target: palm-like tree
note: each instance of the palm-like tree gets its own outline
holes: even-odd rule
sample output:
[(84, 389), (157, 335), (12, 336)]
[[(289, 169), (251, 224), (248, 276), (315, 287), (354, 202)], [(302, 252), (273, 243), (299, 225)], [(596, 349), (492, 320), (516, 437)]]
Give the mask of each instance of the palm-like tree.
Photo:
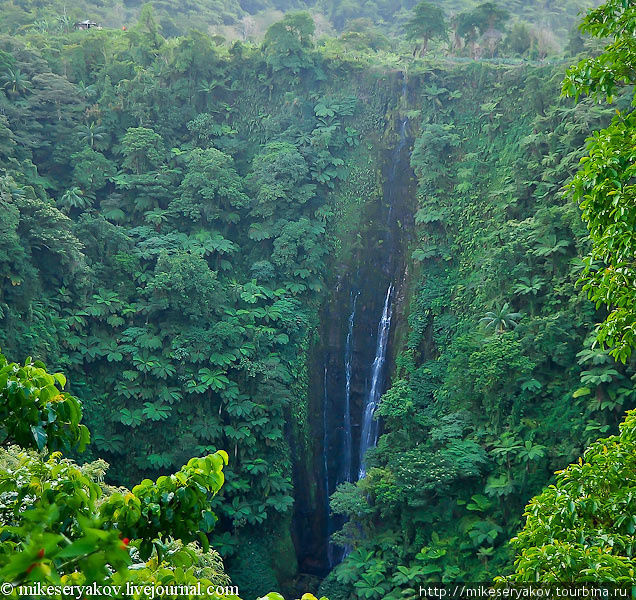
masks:
[(59, 29), (64, 32), (67, 33), (70, 31), (72, 24), (71, 20), (65, 12), (64, 14), (56, 16), (56, 21)]
[(496, 306), (494, 310), (488, 312), (480, 319), (480, 323), (484, 325), (486, 329), (492, 329), (497, 333), (501, 333), (507, 329), (513, 329), (517, 326), (517, 322), (524, 314), (517, 312), (511, 312), (510, 304), (506, 302), (502, 305), (498, 307)]
[(34, 29), (38, 30), (40, 33), (44, 33), (48, 32), (50, 28), (50, 24), (48, 20), (46, 19), (41, 19), (39, 20), (34, 22), (33, 25)]
[(508, 468), (510, 472), (510, 459), (512, 454), (517, 454), (523, 447), (521, 440), (515, 438), (513, 434), (506, 432), (495, 442), (492, 453), (503, 458)]
[(310, 133), (301, 131), (296, 136), (296, 141), (297, 145), (302, 146), (307, 146), (311, 144), (312, 138)]
[(75, 208), (82, 210), (91, 205), (91, 198), (84, 195), (81, 189), (77, 187), (73, 187), (64, 193), (58, 202), (58, 206), (67, 212)]
[(168, 215), (167, 211), (160, 208), (155, 208), (145, 212), (144, 215), (144, 220), (155, 227), (158, 232), (164, 223), (168, 220)]
[(112, 193), (100, 202), (100, 213), (108, 220), (116, 222), (122, 222), (126, 219), (126, 215), (122, 208), (124, 206), (122, 194)]
[(537, 240), (536, 246), (532, 252), (535, 256), (542, 257), (547, 257), (556, 254), (566, 254), (566, 248), (570, 245), (570, 241), (564, 239), (558, 240), (556, 234), (552, 233), (547, 235), (542, 238)]
[(209, 82), (204, 80), (200, 83), (197, 91), (205, 95), (213, 94), (217, 88), (223, 89), (227, 89), (223, 80), (211, 79), (213, 80)]
[(545, 283), (544, 279), (537, 275), (533, 275), (532, 277), (521, 277), (514, 289), (514, 293), (519, 294), (526, 295), (530, 294), (535, 295), (539, 292)]
[(80, 141), (89, 145), (92, 150), (95, 147), (96, 143), (103, 141), (105, 137), (105, 130), (102, 126), (97, 126), (95, 122), (91, 122), (90, 124), (80, 126), (79, 129)]
[(9, 68), (0, 78), (0, 83), (5, 91), (10, 95), (14, 95), (16, 96), (21, 95), (27, 91), (31, 86), (30, 82), (24, 74), (18, 69), (13, 69)]
[(86, 85), (82, 79), (76, 85), (80, 93), (86, 98), (93, 98), (96, 94), (96, 88), (94, 84)]
[(209, 97), (212, 97), (215, 93), (217, 89), (223, 90), (227, 89), (223, 80), (214, 79), (209, 82), (205, 80), (201, 81), (197, 87), (195, 91), (199, 94), (198, 98), (201, 102), (204, 105)]

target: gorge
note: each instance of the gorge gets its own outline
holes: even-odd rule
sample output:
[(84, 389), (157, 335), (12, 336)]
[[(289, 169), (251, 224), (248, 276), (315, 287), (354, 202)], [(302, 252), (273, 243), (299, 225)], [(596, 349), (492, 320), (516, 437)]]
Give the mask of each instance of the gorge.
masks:
[(442, 40), (421, 58), (407, 39), (399, 51), (352, 47), (363, 33), (351, 30), (341, 40), (316, 36), (312, 15), (291, 12), (259, 43), (223, 40), (196, 31), (164, 38), (150, 8), (143, 10), (136, 28), (46, 33), (32, 28), (0, 40), (0, 347), (16, 362), (30, 356), (65, 374), (63, 389), (78, 397), (93, 440), (85, 453), (70, 456), (81, 463), (105, 462), (95, 476), (108, 491), (178, 472), (192, 457), (214, 455), (223, 465), (196, 536), (188, 541), (218, 549), (229, 577), (247, 600), (277, 589), (292, 595), (308, 588), (333, 600), (399, 600), (401, 591), (427, 581), (489, 581), (514, 569), (510, 539), (520, 530), (525, 504), (592, 441), (615, 430), (625, 410), (636, 406), (633, 361), (621, 365), (592, 343), (600, 315), (578, 284), (590, 242), (577, 205), (562, 191), (584, 155), (585, 138), (631, 104), (629, 92), (616, 92), (614, 107), (562, 98), (559, 84), (576, 54), (539, 58), (530, 47), (517, 57), (502, 38), (499, 51), (476, 56), (468, 41), (441, 53)]
[[(390, 362), (393, 358), (391, 340), (396, 330), (391, 327), (393, 311), (398, 310), (399, 291), (404, 292), (406, 263), (404, 257), (409, 226), (414, 198), (413, 175), (410, 163), (410, 144), (407, 131), (408, 120), (403, 115), (407, 93), (406, 75), (398, 72), (393, 80), (400, 85), (399, 112), (389, 117), (388, 130), (397, 129), (398, 133), (394, 148), (383, 153), (381, 193), (375, 195), (364, 209), (370, 212), (369, 222), (374, 222), (376, 229), (365, 241), (334, 285), (335, 292), (321, 313), (321, 328), (329, 342), (325, 349), (315, 349), (319, 354), (324, 352), (322, 386), (322, 446), (319, 450), (324, 472), (324, 487), (317, 492), (322, 499), (310, 513), (316, 522), (312, 542), (305, 536), (297, 546), (301, 566), (306, 555), (308, 561), (317, 561), (309, 566), (309, 571), (324, 575), (342, 559), (345, 549), (328, 542), (328, 538), (343, 524), (342, 518), (329, 514), (328, 498), (342, 482), (356, 482), (365, 475), (364, 457), (369, 449), (375, 447), (381, 425), (374, 415), (381, 395), (386, 389)], [(296, 511), (303, 505), (297, 502)], [(350, 312), (342, 311), (347, 306)]]

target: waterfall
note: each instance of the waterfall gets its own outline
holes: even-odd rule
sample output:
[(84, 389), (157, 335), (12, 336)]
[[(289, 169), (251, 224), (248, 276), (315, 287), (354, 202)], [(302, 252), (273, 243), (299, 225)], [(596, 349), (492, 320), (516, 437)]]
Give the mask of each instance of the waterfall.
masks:
[[(394, 286), (400, 266), (401, 222), (405, 213), (405, 194), (410, 192), (409, 123), (403, 112), (408, 106), (408, 85), (406, 74), (402, 76), (402, 98), (397, 109), (403, 116), (394, 122), (394, 132), (397, 138), (395, 146), (387, 157), (384, 169), (384, 195), (376, 236), (369, 245), (369, 261), (361, 263), (349, 295), (348, 320), (338, 320), (338, 337), (346, 331), (346, 336), (339, 337), (339, 352), (345, 351), (337, 361), (328, 349), (324, 369), (323, 392), (323, 411), (324, 487), (326, 494), (326, 525), (327, 543), (326, 562), (330, 569), (341, 562), (353, 549), (349, 546), (339, 547), (330, 541), (330, 536), (346, 522), (343, 516), (330, 514), (329, 496), (342, 482), (354, 483), (367, 475), (366, 453), (377, 445), (381, 424), (374, 418), (385, 386), (388, 349), (396, 292)], [(378, 318), (375, 355), (369, 369), (373, 348), (374, 322)], [(381, 315), (377, 315), (382, 297), (377, 293), (386, 288)], [(358, 333), (361, 327), (371, 339), (368, 345)], [(358, 357), (363, 358), (364, 364), (358, 366)]]
[[(400, 129), (400, 137), (393, 154), (391, 171), (388, 180), (390, 185), (394, 183), (396, 177), (401, 155), (408, 141), (407, 135), (408, 119), (403, 119)], [(393, 202), (391, 201), (389, 205), (389, 209), (387, 215), (387, 230), (391, 245), (393, 244), (392, 236), (391, 223), (393, 216)]]
[[(383, 309), (378, 328), (376, 351), (371, 370), (371, 385), (363, 409), (359, 456), (359, 467), (358, 480), (366, 477), (366, 469), (365, 456), (366, 452), (377, 444), (379, 429), (379, 422), (373, 418), (383, 392), (384, 376), (384, 369), (391, 325), (393, 284), (391, 283), (387, 289)], [(388, 178), (388, 190), (389, 208), (387, 213), (386, 232), (386, 254), (383, 267), (383, 271), (392, 277), (395, 266), (393, 261), (395, 249), (393, 216), (395, 196), (395, 188), (394, 183), (398, 174), (398, 170), (403, 164), (403, 154), (408, 142), (408, 118), (404, 118), (401, 123), (399, 140), (393, 152), (391, 168)], [(402, 82), (402, 104), (405, 108), (408, 103), (408, 81), (404, 72)]]
[(344, 481), (351, 482), (353, 468), (352, 461), (353, 457), (352, 450), (351, 398), (351, 390), (353, 359), (353, 335), (357, 302), (360, 292), (352, 293), (352, 311), (348, 320), (348, 328), (345, 346), (345, 354), (344, 358), (345, 364), (345, 385), (344, 414), (343, 467), (341, 479), (339, 483)]
[(396, 159), (393, 166), (393, 173), (395, 174), (397, 167), (398, 160), (407, 142), (407, 129), (409, 121), (407, 117), (401, 122), (400, 133), (400, 138), (397, 146), (395, 152)]
[(327, 378), (327, 365), (325, 364), (324, 368), (323, 391), (323, 444), (324, 448), (323, 455), (325, 486), (328, 494), (329, 492), (329, 482), (328, 459), (329, 448), (328, 429), (327, 411), (328, 401)]
[(376, 446), (378, 435), (378, 422), (374, 418), (374, 414), (379, 402), (382, 392), (383, 379), (392, 314), (391, 298), (394, 286), (390, 283), (386, 295), (382, 315), (379, 323), (375, 358), (372, 365), (371, 376), (371, 386), (364, 407), (360, 445), (360, 460), (359, 479), (366, 477), (366, 470), (365, 455), (368, 449)]

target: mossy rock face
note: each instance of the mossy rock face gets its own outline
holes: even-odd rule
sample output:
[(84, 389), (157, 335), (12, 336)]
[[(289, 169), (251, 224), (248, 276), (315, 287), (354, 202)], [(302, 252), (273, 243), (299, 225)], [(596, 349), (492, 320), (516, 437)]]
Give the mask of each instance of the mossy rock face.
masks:
[(298, 574), (298, 567), (295, 549), (291, 535), (291, 513), (288, 513), (280, 528), (269, 538), (272, 544), (269, 550), (269, 558), (271, 566), (275, 573), (279, 581), (284, 582), (292, 580)]

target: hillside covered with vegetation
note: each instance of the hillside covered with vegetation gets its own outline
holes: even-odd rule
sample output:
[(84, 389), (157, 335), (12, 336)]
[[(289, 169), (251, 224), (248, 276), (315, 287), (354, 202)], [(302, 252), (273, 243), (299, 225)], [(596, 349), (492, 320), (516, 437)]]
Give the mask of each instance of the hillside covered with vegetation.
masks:
[[(629, 578), (634, 523), (621, 518), (630, 511), (632, 416), (610, 442), (595, 444), (580, 464), (547, 485), (601, 436), (616, 434), (626, 410), (635, 408), (632, 152), (632, 54), (624, 32), (634, 24), (634, 10), (617, 0), (588, 14), (584, 34), (569, 31), (584, 3), (362, 2), (263, 2), (75, 6), (2, 0), (0, 45), (0, 349), (0, 526), (0, 580), (13, 582), (206, 583), (212, 597), (237, 595), (252, 600), (274, 590), (298, 596), (307, 591), (336, 600), (408, 599), (424, 582), (551, 580), (535, 549), (563, 536), (574, 565), (563, 580)], [(236, 29), (272, 10), (289, 11), (260, 35), (213, 35), (221, 25)], [(589, 524), (589, 506), (577, 494), (578, 478), (585, 477), (605, 516), (601, 533)], [(597, 486), (608, 463), (616, 469), (611, 503)], [(545, 512), (567, 509), (569, 518), (546, 535)], [(589, 549), (615, 534), (600, 563)], [(74, 29), (81, 17), (99, 21), (105, 28)], [(580, 527), (578, 539), (564, 534), (570, 526)]]
[[(168, 0), (158, 0), (153, 2), (159, 26), (165, 36), (185, 35), (192, 29), (233, 40), (261, 41), (268, 27), (289, 11), (310, 10), (317, 24), (317, 38), (340, 36), (343, 40), (356, 44), (358, 51), (367, 46), (398, 47), (405, 37), (405, 30), (417, 0), (240, 0), (196, 0), (181, 3)], [(138, 20), (143, 3), (139, 0), (107, 0), (97, 3), (80, 0), (70, 5), (62, 0), (35, 2), (31, 0), (3, 0), (3, 17), (0, 21), (0, 32), (7, 33), (37, 31), (49, 34), (72, 31), (74, 23), (88, 19), (104, 27), (115, 28), (130, 27)], [(508, 0), (499, 4), (514, 16), (516, 20), (534, 30), (550, 44), (560, 44), (577, 22), (582, 10), (595, 4), (592, 0), (566, 0), (558, 2), (547, 0), (533, 0), (529, 2)], [(474, 0), (442, 0), (435, 3), (451, 18), (475, 9), (481, 3)]]

